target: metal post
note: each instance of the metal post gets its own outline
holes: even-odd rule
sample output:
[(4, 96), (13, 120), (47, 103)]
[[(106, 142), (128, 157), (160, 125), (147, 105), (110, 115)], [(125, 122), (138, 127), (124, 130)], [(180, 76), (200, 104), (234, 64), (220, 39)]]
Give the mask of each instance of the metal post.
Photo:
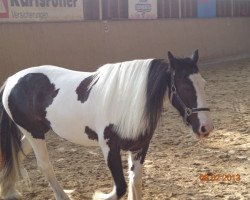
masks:
[(231, 0), (231, 17), (234, 17), (234, 0)]
[(99, 19), (102, 20), (103, 19), (102, 12), (102, 0), (99, 0)]
[(120, 9), (120, 0), (118, 0), (117, 4), (118, 2), (117, 8), (118, 6), (117, 10), (118, 8), (118, 17), (120, 20), (121, 16), (120, 12), (121, 14)]
[(170, 0), (169, 3), (169, 17), (172, 18), (172, 0)]
[(179, 19), (183, 18), (182, 17), (181, 6), (181, 0), (179, 0)]
[(165, 8), (166, 4), (165, 6), (165, 1), (161, 1), (162, 3), (161, 11), (162, 13), (162, 18), (166, 18)]

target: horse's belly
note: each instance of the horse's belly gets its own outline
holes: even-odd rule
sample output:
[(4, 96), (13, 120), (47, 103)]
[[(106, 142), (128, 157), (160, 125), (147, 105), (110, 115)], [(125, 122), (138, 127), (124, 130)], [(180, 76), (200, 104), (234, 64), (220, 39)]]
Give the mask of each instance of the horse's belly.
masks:
[(54, 131), (56, 134), (65, 139), (76, 144), (82, 145), (85, 146), (98, 146), (98, 142), (95, 140), (89, 139), (88, 136), (80, 135), (79, 132), (75, 132), (71, 131), (72, 132), (60, 131)]
[(88, 106), (84, 106), (76, 101), (69, 101), (65, 102), (65, 99), (55, 99), (51, 106), (47, 108), (47, 115), (46, 117), (50, 123), (50, 126), (54, 132), (63, 138), (74, 143), (86, 146), (96, 146), (97, 144), (98, 138), (97, 134), (94, 129), (94, 125), (92, 124), (93, 120), (92, 119), (93, 117), (88, 110)]
[(56, 134), (65, 139), (71, 142), (85, 146), (98, 146), (98, 144), (97, 140), (90, 137), (89, 136), (86, 132), (85, 130), (87, 126), (81, 125), (78, 124), (80, 123), (75, 123), (74, 121), (70, 122), (64, 122), (63, 124), (59, 123), (56, 122), (52, 120), (51, 125), (52, 129)]

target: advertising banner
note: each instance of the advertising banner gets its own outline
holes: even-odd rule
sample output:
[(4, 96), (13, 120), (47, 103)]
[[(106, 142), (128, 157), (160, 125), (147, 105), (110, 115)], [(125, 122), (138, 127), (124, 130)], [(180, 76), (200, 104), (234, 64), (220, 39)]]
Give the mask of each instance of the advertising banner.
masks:
[(0, 22), (15, 22), (38, 21), (59, 21), (78, 20), (83, 19), (83, 0), (0, 0)]
[(212, 18), (216, 17), (216, 0), (198, 0), (197, 3), (197, 17), (200, 18)]
[(157, 1), (155, 0), (129, 0), (129, 18), (132, 19), (157, 19)]

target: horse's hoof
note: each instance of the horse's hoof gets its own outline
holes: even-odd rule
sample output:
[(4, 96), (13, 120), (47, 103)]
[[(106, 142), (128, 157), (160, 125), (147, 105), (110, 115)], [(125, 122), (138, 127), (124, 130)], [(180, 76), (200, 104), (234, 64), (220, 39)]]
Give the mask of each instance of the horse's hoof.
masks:
[(99, 191), (96, 191), (93, 196), (92, 200), (116, 200), (118, 199), (115, 193), (114, 192), (108, 193), (110, 194), (105, 194)]
[(56, 200), (72, 200), (69, 196), (64, 193), (63, 194), (57, 195), (56, 196)]
[(93, 194), (92, 200), (100, 200), (104, 198), (100, 198), (104, 195), (103, 193), (99, 191), (95, 191), (94, 196)]

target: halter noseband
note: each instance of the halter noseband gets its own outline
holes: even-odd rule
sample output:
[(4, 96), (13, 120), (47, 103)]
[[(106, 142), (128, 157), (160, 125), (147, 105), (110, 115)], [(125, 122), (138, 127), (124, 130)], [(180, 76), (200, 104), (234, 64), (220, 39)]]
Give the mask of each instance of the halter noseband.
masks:
[(172, 101), (174, 96), (175, 96), (177, 100), (183, 109), (184, 111), (184, 115), (183, 119), (186, 124), (189, 125), (189, 122), (187, 120), (188, 117), (195, 113), (198, 113), (200, 111), (210, 111), (210, 109), (208, 108), (191, 108), (187, 107), (178, 94), (174, 82), (175, 71), (172, 71), (171, 74), (171, 83), (170, 96), (170, 100), (171, 104), (173, 104)]

